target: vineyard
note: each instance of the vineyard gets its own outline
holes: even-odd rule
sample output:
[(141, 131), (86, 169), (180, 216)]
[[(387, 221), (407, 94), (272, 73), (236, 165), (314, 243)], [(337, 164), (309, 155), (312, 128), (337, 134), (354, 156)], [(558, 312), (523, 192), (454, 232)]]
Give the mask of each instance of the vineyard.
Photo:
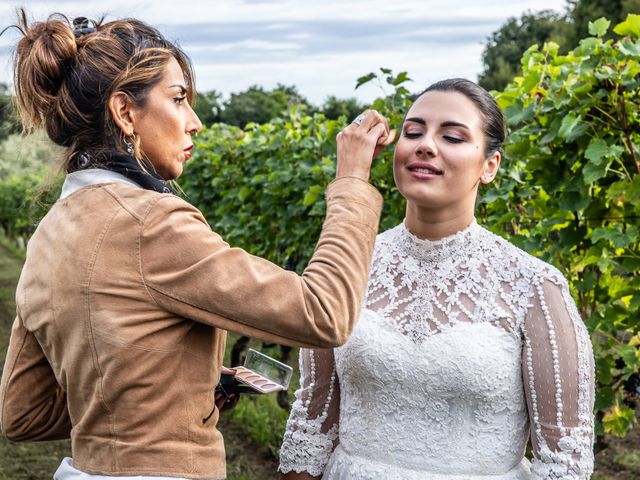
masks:
[[(522, 74), (501, 91), (493, 92), (506, 117), (509, 130), (501, 172), (494, 183), (480, 191), (477, 213), (478, 222), (534, 255), (558, 267), (569, 280), (571, 290), (593, 341), (596, 359), (596, 409), (598, 449), (605, 447), (605, 438), (623, 437), (635, 426), (640, 408), (640, 15), (631, 15), (615, 27), (603, 18), (590, 23), (589, 37), (582, 39), (576, 49), (562, 55), (554, 42), (531, 46), (522, 57)], [(213, 228), (230, 243), (292, 270), (302, 271), (318, 239), (324, 211), (323, 190), (335, 174), (335, 137), (348, 119), (329, 120), (319, 113), (309, 113), (303, 105), (291, 105), (286, 113), (265, 123), (248, 123), (243, 129), (220, 123), (210, 125), (196, 137), (194, 155), (179, 183), (186, 199), (202, 211)], [(48, 180), (49, 189), (41, 189), (45, 174), (32, 172), (0, 179), (0, 232), (20, 250), (58, 193), (60, 179)], [(248, 433), (276, 454), (287, 415), (274, 398), (244, 399), (231, 415), (235, 422), (262, 426)], [(378, 83), (384, 92), (372, 106), (388, 118), (392, 127), (398, 128), (413, 96), (409, 74), (384, 69), (361, 77), (357, 84)], [(371, 180), (385, 198), (381, 231), (400, 223), (404, 214), (404, 202), (394, 185), (392, 173), (393, 150), (387, 149), (374, 163)]]

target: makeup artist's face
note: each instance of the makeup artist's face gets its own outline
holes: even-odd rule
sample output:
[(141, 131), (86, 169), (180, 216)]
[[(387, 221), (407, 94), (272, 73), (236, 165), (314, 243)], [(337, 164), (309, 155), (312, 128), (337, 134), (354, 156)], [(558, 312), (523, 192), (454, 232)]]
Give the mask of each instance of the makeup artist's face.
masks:
[(157, 172), (166, 180), (171, 180), (176, 178), (183, 172), (183, 163), (191, 157), (190, 149), (194, 147), (191, 137), (201, 129), (202, 125), (197, 116), (187, 101), (187, 95), (186, 84), (183, 73), (177, 61), (172, 58), (165, 67), (162, 79), (148, 92), (145, 104), (142, 108), (134, 108), (134, 119), (134, 131), (140, 140), (140, 146), (144, 154), (154, 166)]
[(411, 107), (404, 122), (401, 135), (396, 146), (394, 158), (394, 176), (397, 187), (408, 202), (420, 208), (435, 209), (441, 210), (447, 208), (461, 209), (473, 208), (479, 182), (486, 168), (482, 115), (473, 102), (464, 95), (457, 92), (429, 91), (418, 98)]

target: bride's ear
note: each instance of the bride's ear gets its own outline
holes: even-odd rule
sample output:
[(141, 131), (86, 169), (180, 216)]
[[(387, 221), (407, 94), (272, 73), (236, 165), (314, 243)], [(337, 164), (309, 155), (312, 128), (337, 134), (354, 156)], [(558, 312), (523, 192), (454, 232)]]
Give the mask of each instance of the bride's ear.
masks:
[(497, 174), (501, 161), (501, 154), (499, 151), (495, 151), (485, 160), (483, 166), (483, 170), (480, 179), (481, 183), (485, 184), (489, 184), (494, 179)]

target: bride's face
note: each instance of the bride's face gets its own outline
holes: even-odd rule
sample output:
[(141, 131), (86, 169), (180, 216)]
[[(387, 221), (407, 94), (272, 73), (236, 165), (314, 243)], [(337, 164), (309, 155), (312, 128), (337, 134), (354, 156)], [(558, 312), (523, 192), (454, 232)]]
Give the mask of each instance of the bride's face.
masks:
[(453, 209), (455, 214), (461, 210), (473, 209), (479, 183), (492, 179), (499, 164), (499, 153), (486, 159), (482, 116), (475, 104), (463, 94), (452, 91), (429, 91), (418, 98), (407, 113), (400, 138), (397, 143), (394, 158), (394, 178), (398, 188), (407, 201), (420, 208), (435, 209)]

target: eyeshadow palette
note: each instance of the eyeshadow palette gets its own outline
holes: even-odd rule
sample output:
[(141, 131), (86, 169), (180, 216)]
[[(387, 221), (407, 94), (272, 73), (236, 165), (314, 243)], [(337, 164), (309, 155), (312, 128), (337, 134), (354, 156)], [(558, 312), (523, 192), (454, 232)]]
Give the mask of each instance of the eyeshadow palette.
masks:
[(276, 383), (264, 376), (244, 367), (235, 367), (236, 372), (235, 379), (260, 393), (272, 393), (280, 390), (284, 390), (283, 386)]
[(223, 374), (216, 390), (227, 394), (238, 393), (271, 393), (287, 389), (289, 385), (293, 370), (291, 367), (253, 349), (249, 349), (243, 366), (233, 367), (236, 372), (235, 375)]

